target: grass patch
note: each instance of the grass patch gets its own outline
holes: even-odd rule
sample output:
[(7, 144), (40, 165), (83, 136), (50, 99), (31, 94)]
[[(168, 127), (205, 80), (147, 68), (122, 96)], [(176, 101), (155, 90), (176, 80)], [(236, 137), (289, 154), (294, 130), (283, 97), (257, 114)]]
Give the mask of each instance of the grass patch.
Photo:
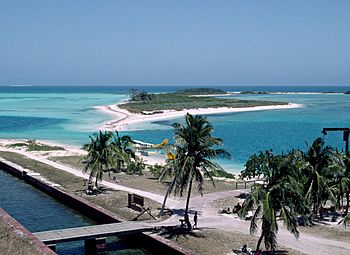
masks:
[(178, 111), (186, 109), (207, 108), (230, 107), (236, 108), (247, 107), (261, 106), (272, 105), (284, 105), (288, 103), (284, 102), (267, 101), (257, 100), (243, 100), (222, 98), (208, 97), (194, 97), (190, 95), (185, 94), (173, 93), (167, 93), (163, 94), (149, 94), (150, 98), (149, 100), (133, 102), (128, 102), (128, 103), (119, 105), (119, 107), (135, 113), (141, 113), (144, 111), (150, 111), (174, 109)]
[(82, 170), (85, 166), (85, 165), (82, 161), (84, 157), (84, 156), (75, 155), (73, 156), (63, 156), (49, 157), (48, 159), (56, 162), (59, 163), (70, 166), (74, 168)]
[(350, 229), (348, 228), (344, 228), (343, 226), (335, 225), (334, 226), (324, 225), (316, 224), (318, 225), (308, 226), (300, 226), (298, 229), (300, 230), (301, 234), (306, 233), (316, 236), (322, 237), (324, 238), (342, 242), (348, 242), (350, 239)]
[(30, 239), (26, 237), (22, 236), (14, 231), (14, 230), (11, 226), (6, 223), (2, 221), (0, 221), (0, 254), (5, 255), (23, 254), (30, 255), (40, 255), (44, 253), (38, 251), (32, 244)]

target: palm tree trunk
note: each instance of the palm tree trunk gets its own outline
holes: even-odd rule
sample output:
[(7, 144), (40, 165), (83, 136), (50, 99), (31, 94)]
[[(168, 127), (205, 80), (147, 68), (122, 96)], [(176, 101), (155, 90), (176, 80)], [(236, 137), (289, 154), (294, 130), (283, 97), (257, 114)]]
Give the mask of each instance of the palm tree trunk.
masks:
[(192, 176), (189, 184), (187, 199), (186, 203), (185, 214), (184, 219), (186, 223), (189, 230), (193, 227), (192, 226), (189, 220), (188, 212), (189, 204), (191, 193), (193, 178)]
[(350, 193), (348, 190), (346, 193), (346, 199), (347, 203), (346, 204), (346, 208), (345, 215), (347, 215), (349, 210), (350, 198)]
[(314, 216), (316, 216), (318, 212), (317, 213), (318, 209), (317, 211), (318, 203), (318, 199), (317, 194), (314, 194), (313, 197), (314, 197), (313, 208), (313, 212)]
[(164, 199), (161, 209), (158, 215), (159, 216), (163, 216), (164, 210), (166, 203), (166, 199), (167, 201), (168, 196), (171, 192), (173, 184), (174, 184), (175, 178), (174, 178), (171, 184), (168, 186)]
[(95, 182), (95, 187), (98, 188), (98, 175), (96, 175)]
[(259, 251), (260, 249), (260, 247), (262, 240), (264, 236), (264, 232), (263, 229), (260, 237), (259, 237), (256, 248), (256, 251)]

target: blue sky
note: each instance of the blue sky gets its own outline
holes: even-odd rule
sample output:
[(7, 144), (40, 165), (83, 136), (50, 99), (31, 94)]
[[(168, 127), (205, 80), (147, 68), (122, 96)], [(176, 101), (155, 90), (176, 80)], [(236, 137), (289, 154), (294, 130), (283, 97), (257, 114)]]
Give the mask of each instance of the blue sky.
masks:
[(0, 45), (1, 49), (0, 62), (0, 85), (24, 84), (31, 85), (337, 85), (350, 84), (350, 1), (296, 0), (291, 1), (231, 0), (193, 1), (189, 0), (163, 1), (111, 0), (95, 1), (61, 0), (57, 1), (45, 0), (2, 0), (0, 4)]

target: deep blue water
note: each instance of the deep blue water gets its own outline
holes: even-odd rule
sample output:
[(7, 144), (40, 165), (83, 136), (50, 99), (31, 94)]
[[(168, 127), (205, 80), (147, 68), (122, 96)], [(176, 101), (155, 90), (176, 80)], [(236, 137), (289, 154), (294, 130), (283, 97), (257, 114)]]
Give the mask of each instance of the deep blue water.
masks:
[[(138, 89), (145, 90), (148, 92), (169, 92), (188, 88), (192, 88), (195, 86), (106, 86), (100, 85), (102, 86), (0, 86), (0, 93), (118, 93), (122, 94), (129, 93), (130, 89)], [(208, 86), (204, 85), (202, 86), (196, 86), (199, 87), (218, 88), (227, 91), (255, 91), (278, 92), (344, 92), (349, 90), (350, 86), (214, 86), (212, 85)]]
[[(233, 155), (233, 160), (220, 161), (228, 170), (237, 172), (242, 168), (249, 156), (253, 153), (272, 148), (276, 152), (286, 151), (293, 148), (306, 149), (306, 143), (310, 143), (320, 135), (323, 127), (350, 127), (350, 95), (338, 94), (271, 94), (269, 95), (235, 95), (230, 97), (249, 99), (256, 99), (282, 101), (302, 104), (306, 107), (298, 109), (235, 113), (210, 115), (208, 118), (215, 128), (215, 135), (224, 139), (225, 148)], [(95, 106), (117, 103), (127, 98), (131, 87), (96, 86), (56, 87), (41, 87), (37, 86), (23, 87), (0, 87), (0, 138), (18, 138), (51, 140), (62, 143), (81, 146), (88, 141), (89, 135), (97, 130), (103, 122), (111, 119), (112, 117), (96, 110)], [(132, 138), (158, 144), (165, 138), (173, 139), (171, 123), (175, 122), (181, 122), (183, 118), (179, 118), (174, 120), (145, 123), (138, 127), (138, 131), (128, 132)], [(248, 91), (289, 92), (337, 92), (341, 93), (350, 90), (350, 86), (224, 86), (219, 88), (228, 91)], [(149, 92), (164, 92), (187, 88), (186, 86), (179, 87), (142, 86), (138, 87)], [(342, 149), (341, 133), (330, 133), (325, 137), (328, 144)]]

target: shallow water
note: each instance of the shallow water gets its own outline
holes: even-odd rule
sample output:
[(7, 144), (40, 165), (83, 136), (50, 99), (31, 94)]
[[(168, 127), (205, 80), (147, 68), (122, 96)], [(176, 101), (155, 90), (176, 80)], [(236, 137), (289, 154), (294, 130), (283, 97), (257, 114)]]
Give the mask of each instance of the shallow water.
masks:
[[(297, 109), (234, 113), (210, 115), (208, 118), (215, 128), (215, 135), (224, 139), (225, 148), (233, 155), (233, 160), (220, 160), (227, 170), (235, 172), (240, 171), (250, 154), (271, 148), (277, 152), (286, 151), (294, 148), (307, 149), (306, 143), (310, 143), (320, 135), (323, 127), (350, 127), (350, 95), (336, 94), (289, 94), (277, 95), (239, 95), (231, 96), (240, 98), (285, 101), (304, 104), (304, 108)], [(93, 132), (105, 121), (111, 119), (110, 116), (96, 110), (94, 106), (116, 103), (127, 98), (130, 87), (94, 87), (0, 87), (0, 138), (25, 138), (51, 140), (62, 143), (80, 146), (88, 141), (89, 135)], [(174, 120), (142, 124), (141, 131), (126, 132), (135, 139), (153, 143), (159, 143), (164, 139), (173, 137), (171, 124), (175, 121), (182, 121), (182, 117)], [(257, 91), (294, 91), (309, 92), (328, 91), (341, 92), (348, 91), (350, 87), (285, 87), (271, 86), (269, 87), (221, 87), (225, 90), (230, 91), (252, 90)], [(341, 133), (330, 133), (326, 137), (326, 143), (339, 148), (343, 148)], [(174, 91), (180, 87), (141, 87), (147, 91), (154, 92)]]

